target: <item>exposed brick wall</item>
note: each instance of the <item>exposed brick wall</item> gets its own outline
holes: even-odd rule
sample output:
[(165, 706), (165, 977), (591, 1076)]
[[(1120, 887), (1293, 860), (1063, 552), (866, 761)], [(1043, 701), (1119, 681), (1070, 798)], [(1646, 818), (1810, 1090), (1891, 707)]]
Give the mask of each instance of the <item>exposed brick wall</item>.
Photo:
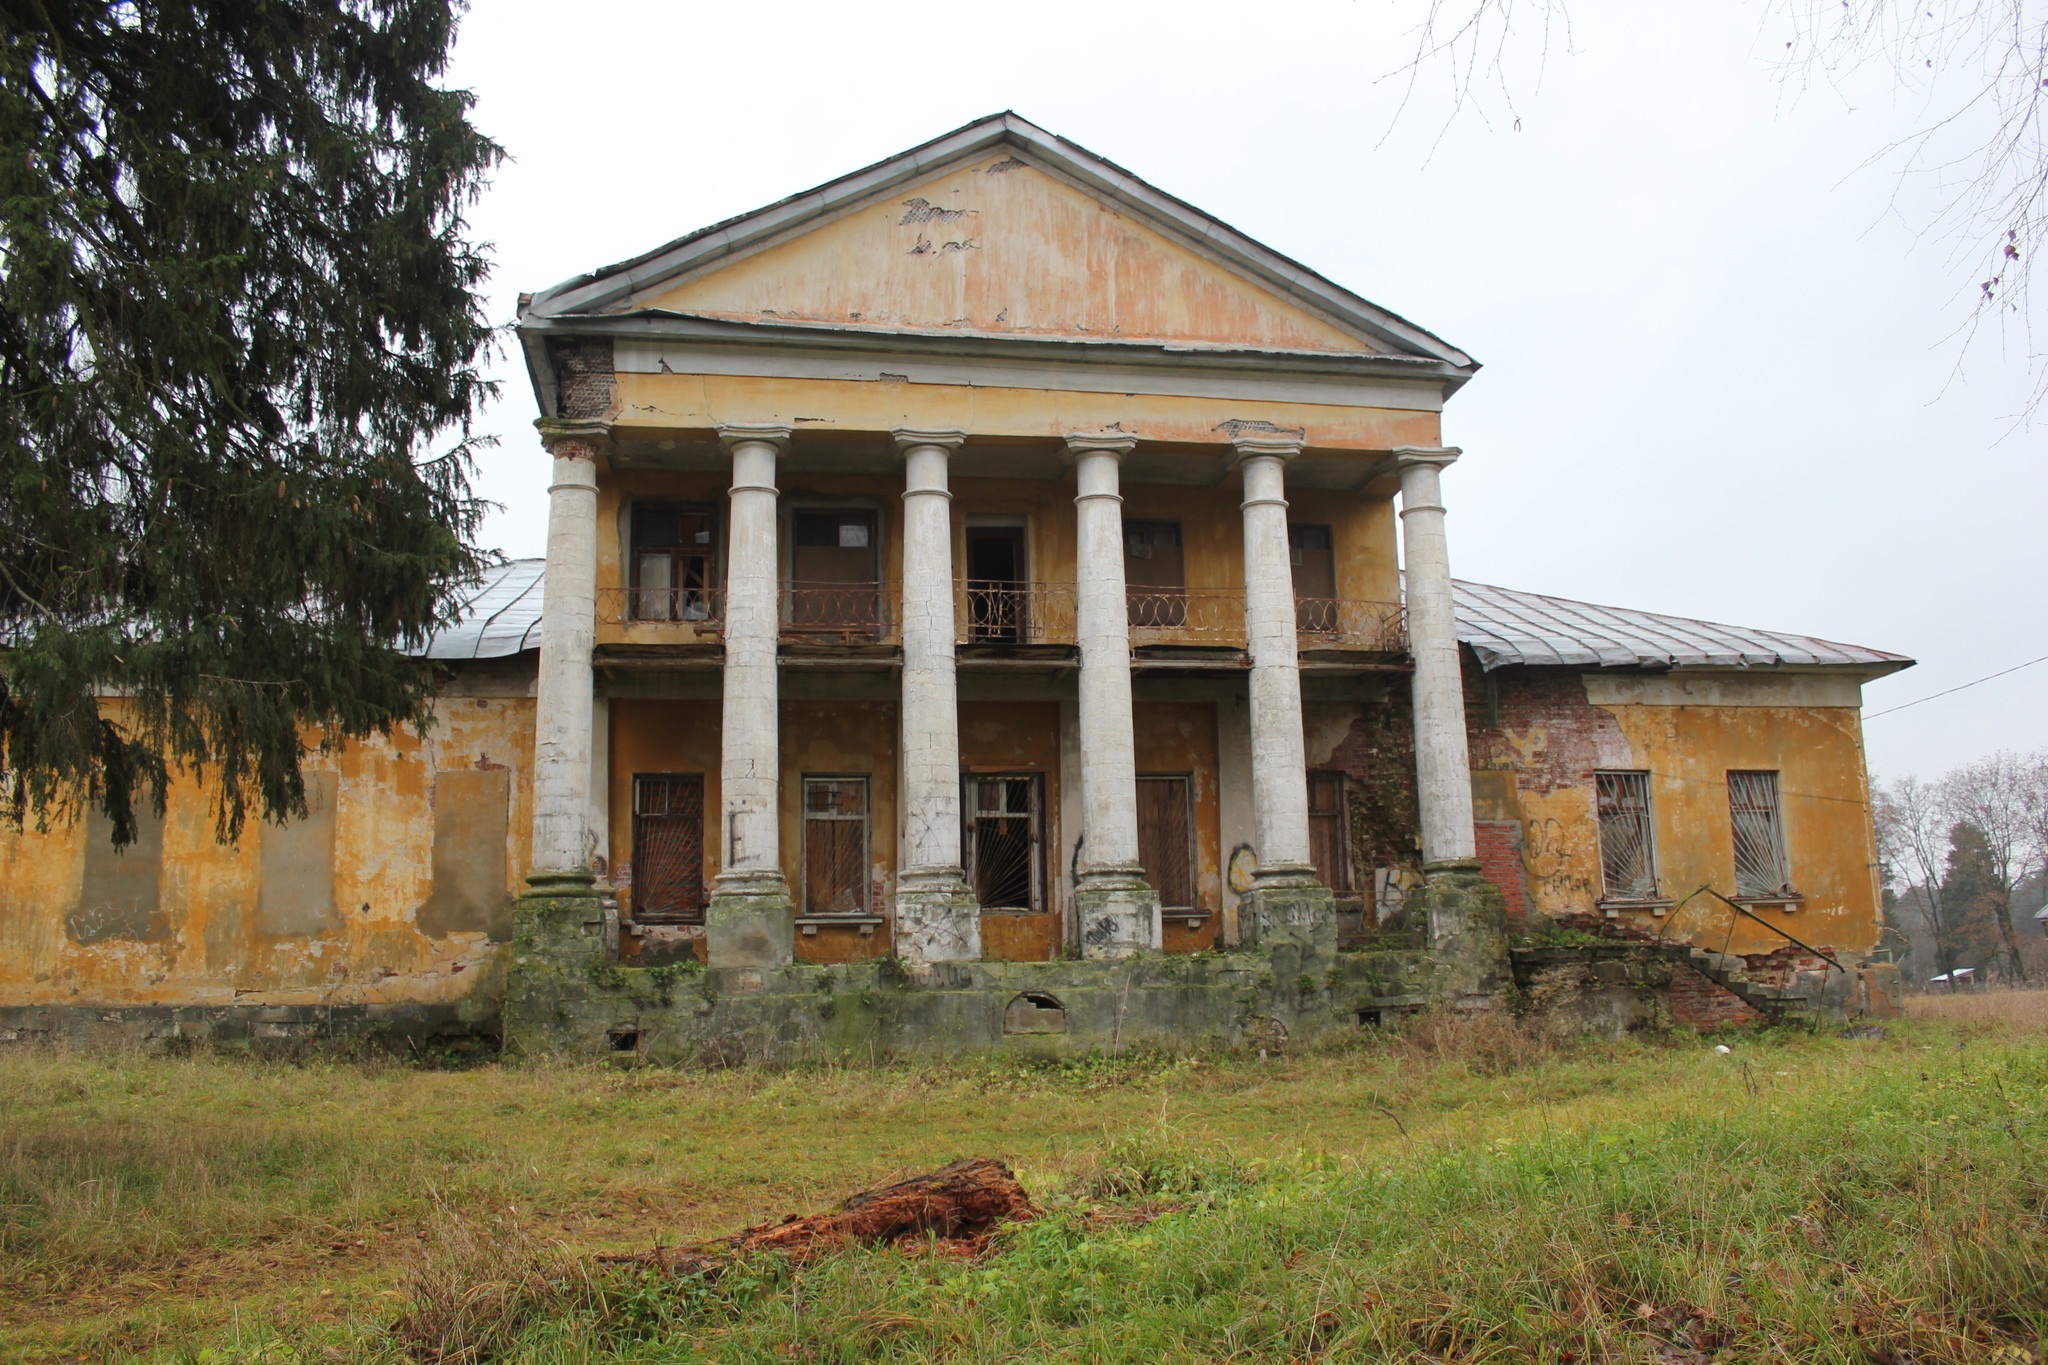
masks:
[(558, 375), (558, 414), (566, 419), (603, 419), (612, 416), (615, 388), (613, 342), (607, 338), (568, 340), (552, 343), (552, 352)]
[(1744, 1001), (1722, 986), (1684, 964), (1675, 964), (1668, 992), (1669, 1005), (1674, 1021), (1704, 1031), (1731, 1026), (1753, 1024), (1761, 1021), (1762, 1017)]
[(1483, 877), (1501, 891), (1505, 903), (1510, 932), (1521, 932), (1526, 928), (1529, 914), (1521, 846), (1521, 828), (1518, 822), (1480, 821), (1475, 823), (1476, 844)]
[(1629, 745), (1612, 713), (1588, 702), (1578, 669), (1513, 667), (1497, 671), (1490, 680), (1468, 656), (1464, 673), (1469, 748), (1474, 769), (1515, 769), (1522, 791), (1544, 795), (1562, 788), (1590, 788), (1594, 769), (1612, 765), (1628, 766)]

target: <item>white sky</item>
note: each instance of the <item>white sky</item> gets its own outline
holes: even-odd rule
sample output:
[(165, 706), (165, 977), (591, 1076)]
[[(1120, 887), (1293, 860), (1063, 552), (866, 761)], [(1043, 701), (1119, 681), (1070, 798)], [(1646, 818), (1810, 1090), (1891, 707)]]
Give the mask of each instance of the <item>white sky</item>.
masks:
[[(1928, 106), (1894, 94), (1886, 72), (1794, 100), (1765, 64), (1784, 43), (1755, 1), (1724, 6), (1571, 0), (1571, 51), (1556, 39), (1535, 94), (1537, 38), (1522, 43), (1521, 124), (1465, 116), (1438, 139), (1451, 105), (1445, 72), (1430, 72), (1396, 123), (1401, 67), (1426, 0), (877, 6), (756, 0), (744, 5), (475, 0), (450, 79), (477, 92), (476, 121), (513, 155), (472, 217), (477, 236), (496, 245), (493, 317), (510, 322), (516, 297), (827, 180), (1009, 107), (1462, 347), (1486, 366), (1445, 411), (1444, 438), (1467, 453), (1446, 479), (1454, 572), (1464, 578), (1561, 596), (1832, 638), (1916, 656), (1921, 665), (1867, 689), (1873, 712), (2048, 653), (2045, 433), (2014, 425), (2029, 388), (2023, 360), (1990, 341), (1962, 354), (1953, 338), (1975, 277), (1944, 241), (1915, 237), (1928, 203), (1864, 161), (1923, 122)], [(2048, 663), (1867, 725), (1873, 770), (1933, 774), (1992, 749), (2048, 747)], [(527, 379), (508, 348), (479, 491), (503, 504), (484, 540), (516, 556), (543, 550), (546, 482)]]

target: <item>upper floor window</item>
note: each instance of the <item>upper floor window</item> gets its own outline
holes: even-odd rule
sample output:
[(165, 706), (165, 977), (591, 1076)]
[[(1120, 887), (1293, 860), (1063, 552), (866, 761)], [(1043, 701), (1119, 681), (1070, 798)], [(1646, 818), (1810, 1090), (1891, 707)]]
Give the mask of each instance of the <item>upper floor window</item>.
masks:
[(1136, 627), (1178, 627), (1186, 624), (1187, 602), (1181, 526), (1178, 522), (1152, 521), (1125, 521), (1124, 528), (1125, 547), (1124, 564), (1130, 625)]
[(1598, 828), (1605, 900), (1644, 901), (1657, 899), (1658, 885), (1650, 801), (1649, 773), (1638, 771), (1596, 772)]
[(1296, 599), (1297, 629), (1304, 632), (1327, 633), (1337, 630), (1337, 601), (1332, 529), (1329, 525), (1290, 524), (1288, 529), (1293, 590)]
[(883, 617), (877, 512), (865, 509), (799, 510), (792, 512), (788, 621), (793, 628), (806, 633), (870, 636), (881, 627)]
[(1736, 898), (1763, 899), (1794, 895), (1790, 886), (1789, 864), (1783, 827), (1779, 773), (1775, 771), (1729, 771), (1727, 775), (1734, 851)]
[(712, 509), (669, 502), (635, 500), (631, 514), (631, 558), (632, 617), (641, 620), (706, 620), (716, 618), (715, 593), (717, 517)]

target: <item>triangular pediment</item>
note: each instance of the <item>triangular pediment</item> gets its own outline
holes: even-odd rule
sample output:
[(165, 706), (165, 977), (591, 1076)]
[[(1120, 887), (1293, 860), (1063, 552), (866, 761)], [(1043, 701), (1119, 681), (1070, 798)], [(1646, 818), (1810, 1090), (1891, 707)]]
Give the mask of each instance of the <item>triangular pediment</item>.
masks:
[(1463, 353), (1102, 160), (1010, 114), (981, 121), (891, 160), (539, 295), (529, 305), (532, 318), (685, 315), (742, 322), (807, 324), (884, 333), (958, 333), (1433, 359), (1468, 374), (1475, 364)]

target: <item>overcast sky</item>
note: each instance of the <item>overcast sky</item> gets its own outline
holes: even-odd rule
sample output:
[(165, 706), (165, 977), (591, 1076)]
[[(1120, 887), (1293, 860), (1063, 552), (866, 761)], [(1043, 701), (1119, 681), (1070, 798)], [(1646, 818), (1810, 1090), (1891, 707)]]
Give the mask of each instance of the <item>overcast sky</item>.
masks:
[[(1474, 354), (1486, 367), (1446, 408), (1444, 438), (1467, 453), (1445, 482), (1455, 574), (1518, 589), (1843, 640), (1915, 656), (1921, 665), (1867, 689), (1873, 713), (2048, 653), (2048, 486), (2041, 431), (2014, 424), (2029, 389), (2024, 357), (1992, 343), (1958, 349), (1975, 265), (1917, 231), (1935, 200), (1865, 161), (1939, 109), (1875, 71), (1794, 99), (1767, 65), (1784, 43), (1759, 2), (1687, 6), (1572, 0), (1570, 44), (1554, 34), (1538, 88), (1539, 37), (1519, 42), (1517, 129), (1499, 102), (1452, 122), (1447, 72), (1431, 69), (1398, 115), (1400, 80), (1424, 1), (938, 5), (479, 2), (465, 23), (450, 79), (477, 92), (476, 121), (512, 154), (473, 219), (497, 253), (493, 315), (510, 322), (516, 297), (840, 175), (1005, 107), (1071, 139)], [(2000, 747), (2048, 748), (2047, 664), (1867, 724), (1873, 770), (1932, 774)], [(538, 555), (544, 546), (546, 476), (528, 381), (508, 353), (480, 491), (503, 504), (484, 538), (509, 554)]]

